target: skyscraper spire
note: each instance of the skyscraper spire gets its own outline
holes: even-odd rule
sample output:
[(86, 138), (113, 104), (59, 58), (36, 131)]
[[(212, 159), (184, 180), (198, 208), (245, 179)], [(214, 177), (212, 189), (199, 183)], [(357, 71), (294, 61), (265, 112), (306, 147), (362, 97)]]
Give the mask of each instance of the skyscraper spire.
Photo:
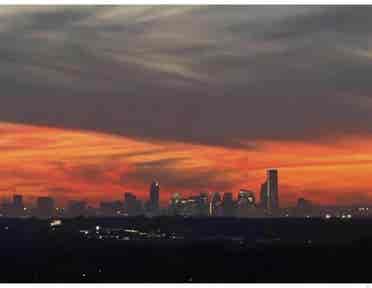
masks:
[(153, 212), (154, 212), (158, 211), (159, 207), (159, 197), (160, 187), (159, 182), (155, 179), (154, 179), (151, 184), (150, 187), (150, 193), (149, 198), (150, 196), (149, 203), (149, 209)]

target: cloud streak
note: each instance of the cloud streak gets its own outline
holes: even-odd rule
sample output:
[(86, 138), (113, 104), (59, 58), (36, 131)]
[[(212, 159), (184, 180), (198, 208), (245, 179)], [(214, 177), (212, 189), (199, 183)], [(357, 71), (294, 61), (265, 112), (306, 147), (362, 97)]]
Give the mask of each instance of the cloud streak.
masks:
[(1, 97), (4, 104), (0, 109), (1, 120), (29, 124), (40, 124), (64, 128), (87, 129), (143, 139), (238, 147), (241, 142), (259, 139), (304, 139), (311, 140), (340, 135), (359, 134), (370, 135), (371, 110), (370, 99), (371, 84), (368, 76), (372, 71), (370, 59), (371, 20), (372, 10), (368, 7), (326, 7), (284, 6), (206, 7), (188, 6), (184, 7), (106, 6), (101, 7), (4, 7), (0, 16), (1, 63), (0, 78), (3, 84)]
[[(2, 84), (0, 115), (0, 148), (2, 154), (0, 171), (9, 178), (3, 184), (9, 188), (38, 178), (31, 193), (24, 187), (19, 189), (30, 195), (65, 192), (70, 196), (85, 197), (96, 202), (105, 195), (116, 199), (125, 190), (140, 191), (142, 198), (146, 195), (148, 180), (153, 177), (160, 177), (167, 196), (174, 191), (190, 194), (209, 187), (216, 190), (236, 190), (246, 185), (259, 187), (266, 167), (281, 166), (284, 187), (288, 187), (287, 195), (298, 195), (305, 187), (312, 191), (339, 191), (326, 197), (317, 195), (319, 201), (343, 201), (351, 198), (351, 191), (369, 197), (367, 175), (370, 171), (370, 148), (372, 112), (371, 81), (372, 8), (368, 7), (266, 6), (223, 7), (215, 6), (172, 6), (30, 7), (3, 7), (0, 12), (0, 80)], [(330, 174), (341, 181), (331, 186), (323, 175)]]
[[(359, 137), (334, 139), (330, 142), (319, 143), (302, 141), (257, 141), (256, 148), (232, 147), (223, 147), (212, 145), (189, 144), (181, 142), (153, 141), (145, 141), (121, 136), (83, 131), (61, 129), (4, 123), (0, 123), (0, 130), (3, 136), (0, 142), (0, 178), (1, 182), (0, 195), (7, 198), (16, 193), (24, 194), (27, 201), (39, 196), (48, 195), (56, 198), (62, 204), (71, 199), (83, 199), (95, 204), (104, 199), (122, 199), (125, 191), (132, 191), (142, 199), (148, 199), (149, 184), (155, 177), (161, 182), (161, 201), (166, 202), (174, 192), (191, 195), (204, 191), (238, 192), (241, 187), (252, 190), (258, 194), (260, 184), (264, 181), (266, 168), (276, 166), (280, 172), (280, 194), (284, 203), (295, 201), (295, 197), (307, 197), (321, 203), (343, 203), (348, 199), (353, 203), (353, 194), (358, 195), (356, 201), (362, 197), (368, 199), (372, 196), (368, 190), (372, 168), (372, 138)], [(17, 143), (23, 143), (22, 147), (17, 147)]]

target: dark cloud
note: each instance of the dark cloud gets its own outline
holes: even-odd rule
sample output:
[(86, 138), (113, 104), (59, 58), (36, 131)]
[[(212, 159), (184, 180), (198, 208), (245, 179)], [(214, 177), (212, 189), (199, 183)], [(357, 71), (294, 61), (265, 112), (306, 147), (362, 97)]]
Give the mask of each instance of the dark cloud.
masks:
[(199, 192), (203, 190), (214, 189), (214, 190), (225, 191), (231, 187), (232, 181), (228, 175), (228, 171), (217, 171), (214, 169), (192, 169), (178, 168), (178, 164), (184, 160), (183, 158), (169, 158), (160, 160), (143, 162), (135, 165), (135, 170), (132, 172), (123, 174), (120, 179), (120, 182), (124, 185), (128, 182), (132, 181), (145, 184), (150, 183), (153, 179), (157, 179), (165, 187), (177, 190), (178, 189), (185, 189), (190, 191)]
[[(288, 39), (309, 37), (314, 36), (311, 34), (322, 34), (330, 32), (341, 33), (346, 35), (346, 37), (357, 38), (354, 36), (364, 36), (371, 33), (370, 27), (372, 23), (371, 14), (371, 7), (365, 6), (351, 6), (347, 7), (337, 6), (329, 7), (323, 6), (323, 8), (308, 14), (298, 16), (298, 15), (284, 19), (275, 25), (265, 36), (277, 39)], [(337, 39), (337, 35), (333, 35)]]
[(371, 27), (372, 7), (283, 6), (207, 7), (148, 7), (106, 6), (101, 7), (51, 7), (3, 8), (0, 17), (0, 66), (0, 80), (2, 84), (0, 120), (7, 121), (103, 131), (134, 137), (240, 147), (241, 142), (258, 139), (319, 139), (326, 136), (354, 133), (371, 134), (371, 93), (372, 85), (369, 76), (372, 72)]
[[(210, 189), (224, 191), (230, 188), (234, 180), (230, 174), (231, 171), (223, 171), (205, 167), (197, 167), (189, 168), (184, 164), (191, 159), (188, 157), (172, 157), (157, 160), (143, 161), (137, 161), (129, 171), (122, 170), (122, 164), (114, 160), (109, 160), (96, 164), (91, 164), (77, 165), (70, 167), (61, 162), (52, 162), (51, 164), (70, 179), (74, 180), (87, 181), (99, 185), (103, 185), (109, 183), (119, 186), (125, 187), (134, 183), (139, 183), (147, 186), (152, 181), (156, 179), (161, 182), (163, 187), (167, 187), (167, 189), (177, 189), (197, 192)], [(61, 189), (52, 189), (48, 187), (45, 189), (53, 193), (58, 193)], [(65, 191), (73, 196), (76, 191)], [(65, 189), (65, 187), (56, 187), (61, 188)]]

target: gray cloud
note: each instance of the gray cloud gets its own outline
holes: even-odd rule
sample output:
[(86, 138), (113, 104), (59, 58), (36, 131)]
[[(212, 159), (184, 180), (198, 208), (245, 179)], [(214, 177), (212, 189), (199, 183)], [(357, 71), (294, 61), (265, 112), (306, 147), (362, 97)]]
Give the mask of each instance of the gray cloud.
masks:
[(143, 162), (135, 165), (135, 170), (132, 172), (123, 174), (120, 179), (120, 182), (124, 185), (128, 182), (133, 181), (146, 184), (151, 182), (153, 179), (157, 179), (166, 187), (174, 189), (185, 189), (189, 190), (191, 189), (195, 192), (211, 189), (225, 191), (231, 187), (232, 181), (227, 173), (230, 171), (217, 171), (213, 169), (204, 169), (206, 168), (192, 169), (179, 168), (176, 166), (186, 158), (167, 158), (160, 160)]
[(159, 7), (94, 6), (88, 7), (4, 7), (0, 15), (0, 66), (0, 80), (2, 84), (0, 120), (7, 121), (97, 130), (134, 137), (218, 145), (239, 146), (240, 141), (262, 139), (319, 139), (325, 136), (353, 133), (371, 134), (371, 83), (369, 76), (372, 72), (371, 27), (372, 7), (261, 6), (229, 7), (176, 7), (166, 6)]
[[(369, 27), (372, 22), (370, 15), (371, 14), (370, 7), (366, 6), (354, 6), (345, 7), (340, 6), (328, 7), (323, 6), (323, 9), (320, 9), (306, 15), (288, 17), (280, 21), (279, 25), (275, 25), (266, 35), (270, 38), (283, 39), (304, 38), (316, 34), (335, 33), (333, 32), (344, 34), (344, 37), (358, 38), (354, 36), (361, 36), (363, 37), (371, 32)], [(334, 35), (336, 40), (337, 40), (336, 34)]]

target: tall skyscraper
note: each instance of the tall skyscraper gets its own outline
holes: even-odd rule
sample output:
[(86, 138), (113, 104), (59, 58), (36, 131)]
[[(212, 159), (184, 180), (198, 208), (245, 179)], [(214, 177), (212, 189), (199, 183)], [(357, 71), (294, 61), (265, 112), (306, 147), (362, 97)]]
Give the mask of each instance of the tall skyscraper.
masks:
[(151, 184), (150, 186), (150, 190), (149, 209), (152, 211), (157, 211), (159, 208), (159, 198), (160, 186), (158, 181), (154, 180)]
[(266, 173), (266, 181), (261, 186), (261, 207), (267, 211), (268, 213), (272, 213), (273, 212), (277, 209), (279, 208), (279, 203), (278, 182), (278, 170), (274, 169), (268, 169)]
[(265, 182), (261, 186), (261, 202), (262, 206), (267, 212), (271, 213), (275, 211), (275, 210), (279, 208), (278, 182), (278, 171), (275, 169), (268, 169), (267, 172), (267, 177)]
[(210, 201), (209, 212), (209, 216), (219, 216), (219, 215), (218, 211), (221, 205), (221, 197), (219, 192), (214, 192), (216, 193), (213, 193)]
[(269, 201), (269, 208), (270, 210), (274, 210), (279, 208), (279, 204), (278, 187), (278, 171), (275, 169), (269, 169), (267, 172), (267, 193)]

